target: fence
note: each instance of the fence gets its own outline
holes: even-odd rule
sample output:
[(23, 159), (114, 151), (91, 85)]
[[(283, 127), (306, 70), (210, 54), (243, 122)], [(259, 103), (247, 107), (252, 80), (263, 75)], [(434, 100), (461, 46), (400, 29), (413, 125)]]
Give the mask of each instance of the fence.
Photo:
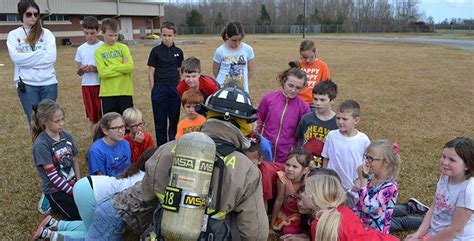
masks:
[[(305, 26), (305, 32), (310, 34), (325, 33), (430, 33), (434, 32), (449, 33), (461, 33), (474, 34), (474, 25), (439, 25), (417, 24), (395, 25), (380, 25), (347, 24), (343, 25), (309, 25)], [(251, 34), (301, 34), (304, 28), (300, 25), (271, 25), (265, 26), (253, 25), (251, 26), (245, 26), (245, 32)], [(202, 27), (178, 27), (178, 34), (220, 34), (221, 28), (213, 26), (204, 26)]]

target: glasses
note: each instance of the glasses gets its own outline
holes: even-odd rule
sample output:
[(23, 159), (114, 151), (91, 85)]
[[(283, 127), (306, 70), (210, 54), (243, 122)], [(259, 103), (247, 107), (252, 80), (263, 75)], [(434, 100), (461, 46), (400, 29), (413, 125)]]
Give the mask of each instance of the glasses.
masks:
[(136, 128), (140, 127), (143, 128), (145, 124), (145, 122), (140, 122), (140, 123), (128, 126), (130, 127), (128, 128)]
[(38, 17), (39, 13), (37, 12), (34, 13), (30, 12), (26, 12), (25, 15), (27, 18), (31, 18), (33, 15), (36, 19)]
[(107, 129), (115, 131), (120, 131), (120, 130), (124, 131), (126, 126), (124, 125), (120, 125), (122, 126), (111, 127)]
[(382, 158), (374, 158), (365, 154), (364, 155), (364, 161), (366, 161), (368, 163), (372, 163), (374, 161), (380, 161), (384, 159)]

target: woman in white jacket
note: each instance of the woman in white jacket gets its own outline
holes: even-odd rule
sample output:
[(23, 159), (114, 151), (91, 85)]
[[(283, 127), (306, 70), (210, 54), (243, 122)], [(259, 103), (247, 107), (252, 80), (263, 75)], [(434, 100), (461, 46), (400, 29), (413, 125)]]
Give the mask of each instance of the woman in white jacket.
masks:
[(31, 122), (32, 110), (42, 99), (51, 99), (55, 101), (57, 97), (57, 82), (54, 66), (56, 59), (56, 48), (55, 37), (48, 29), (42, 28), (40, 18), (40, 10), (37, 4), (32, 0), (21, 0), (18, 4), (18, 13), (23, 25), (13, 30), (8, 33), (7, 44), (10, 56), (14, 64), (14, 81), (16, 85), (18, 95), (31, 129)]

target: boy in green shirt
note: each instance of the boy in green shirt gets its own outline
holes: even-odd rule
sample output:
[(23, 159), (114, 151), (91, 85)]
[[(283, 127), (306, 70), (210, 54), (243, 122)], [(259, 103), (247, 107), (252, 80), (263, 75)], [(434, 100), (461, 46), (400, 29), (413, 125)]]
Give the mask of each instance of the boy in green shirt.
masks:
[(115, 19), (108, 18), (103, 20), (101, 28), (104, 39), (104, 44), (97, 49), (94, 56), (100, 80), (100, 90), (99, 94), (101, 101), (102, 109), (102, 113), (115, 112), (122, 114), (125, 109), (133, 106), (134, 83), (131, 77), (134, 67), (133, 59), (127, 46), (127, 45), (117, 42), (119, 29), (119, 22)]

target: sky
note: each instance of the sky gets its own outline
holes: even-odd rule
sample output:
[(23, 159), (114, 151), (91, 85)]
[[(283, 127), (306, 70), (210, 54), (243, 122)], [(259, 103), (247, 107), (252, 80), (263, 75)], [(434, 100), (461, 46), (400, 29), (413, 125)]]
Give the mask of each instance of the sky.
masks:
[(441, 21), (446, 18), (450, 19), (453, 18), (474, 19), (474, 0), (420, 0), (420, 4), (418, 5), (420, 14), (424, 12), (425, 19), (431, 15), (436, 23)]

